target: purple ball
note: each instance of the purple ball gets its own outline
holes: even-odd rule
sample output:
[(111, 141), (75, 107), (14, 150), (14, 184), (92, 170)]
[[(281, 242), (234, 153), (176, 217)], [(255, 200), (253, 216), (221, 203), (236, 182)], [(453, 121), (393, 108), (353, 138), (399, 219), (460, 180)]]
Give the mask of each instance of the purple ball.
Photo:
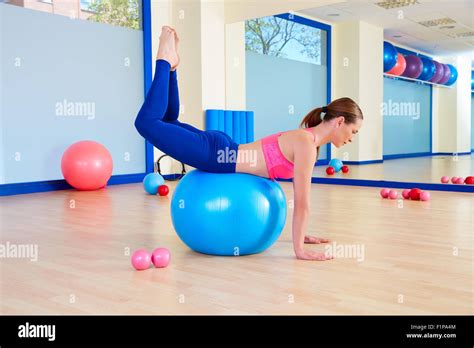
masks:
[(411, 78), (418, 78), (421, 74), (423, 69), (423, 65), (422, 61), (418, 56), (414, 55), (409, 55), (405, 57), (406, 61), (406, 68), (402, 75), (403, 76)]
[(444, 84), (450, 79), (451, 75), (451, 71), (448, 65), (444, 64), (443, 63), (444, 69), (444, 70), (442, 78), (438, 81), (438, 84)]
[(444, 73), (444, 65), (436, 61), (432, 61), (435, 65), (436, 70), (434, 75), (433, 76), (429, 81), (434, 83), (438, 83), (441, 78), (443, 77)]

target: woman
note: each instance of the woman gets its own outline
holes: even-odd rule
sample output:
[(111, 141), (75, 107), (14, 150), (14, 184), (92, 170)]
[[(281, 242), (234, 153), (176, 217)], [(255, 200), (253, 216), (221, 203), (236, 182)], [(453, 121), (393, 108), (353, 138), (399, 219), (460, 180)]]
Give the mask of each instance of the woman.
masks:
[[(316, 244), (329, 242), (329, 240), (305, 235), (310, 212), (310, 191), (312, 174), (320, 146), (330, 142), (338, 148), (351, 141), (362, 125), (363, 115), (356, 103), (349, 98), (340, 98), (321, 108), (317, 108), (308, 113), (301, 123), (304, 128), (275, 134), (248, 144), (236, 144), (226, 133), (213, 130), (203, 131), (177, 120), (179, 113), (179, 102), (176, 69), (179, 64), (179, 56), (177, 52), (178, 37), (172, 28), (164, 25), (160, 38), (160, 43), (157, 55), (155, 76), (145, 101), (135, 121), (135, 125), (139, 133), (157, 148), (174, 158), (200, 170), (221, 173), (246, 173), (272, 179), (279, 178), (293, 178), (294, 196), (293, 241), (294, 251), (298, 259), (309, 260), (327, 260), (331, 258), (323, 253), (304, 250), (304, 243)], [(233, 160), (222, 160), (221, 153), (236, 153)], [(324, 120), (320, 117), (324, 113)]]

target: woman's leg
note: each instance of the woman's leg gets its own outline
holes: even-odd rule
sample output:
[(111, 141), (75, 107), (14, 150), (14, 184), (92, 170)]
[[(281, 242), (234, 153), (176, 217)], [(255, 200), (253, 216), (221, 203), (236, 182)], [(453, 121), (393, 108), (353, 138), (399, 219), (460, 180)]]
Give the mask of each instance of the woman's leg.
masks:
[[(177, 117), (179, 113), (179, 100), (177, 90), (177, 80), (175, 85), (170, 85), (171, 67), (169, 60), (173, 59), (173, 54), (166, 54), (166, 50), (172, 51), (171, 37), (164, 27), (160, 43), (159, 53), (156, 63), (155, 75), (150, 89), (135, 121), (135, 126), (140, 134), (157, 148), (174, 158), (198, 169), (214, 172), (235, 172), (235, 163), (230, 162), (225, 157), (223, 162), (221, 154), (230, 150), (237, 151), (238, 145), (230, 140), (226, 135), (211, 131), (207, 132), (202, 131), (192, 126), (178, 121)], [(170, 118), (169, 122), (163, 121), (166, 113)], [(169, 110), (169, 101), (174, 102)], [(169, 100), (170, 93), (175, 95)], [(171, 92), (169, 88), (173, 87)]]
[(209, 139), (205, 136), (203, 131), (198, 130), (192, 131), (176, 124), (177, 120), (172, 123), (164, 122), (163, 117), (167, 109), (168, 101), (168, 94), (170, 70), (170, 64), (165, 60), (157, 60), (156, 65), (155, 76), (152, 85), (140, 110), (135, 121), (135, 126), (140, 134), (157, 148), (174, 158), (196, 168), (201, 168), (206, 166), (209, 159), (210, 150)]
[(168, 102), (168, 106), (165, 114), (162, 121), (169, 122), (173, 121), (178, 119), (179, 113), (180, 102), (179, 101), (179, 94), (178, 89), (177, 74), (176, 70), (170, 72), (169, 79)]
[(179, 101), (179, 93), (178, 89), (177, 74), (175, 70), (170, 72), (169, 80), (168, 105), (166, 112), (163, 118), (163, 121), (179, 126), (195, 133), (202, 132), (202, 130), (196, 128), (188, 124), (178, 121), (180, 104)]

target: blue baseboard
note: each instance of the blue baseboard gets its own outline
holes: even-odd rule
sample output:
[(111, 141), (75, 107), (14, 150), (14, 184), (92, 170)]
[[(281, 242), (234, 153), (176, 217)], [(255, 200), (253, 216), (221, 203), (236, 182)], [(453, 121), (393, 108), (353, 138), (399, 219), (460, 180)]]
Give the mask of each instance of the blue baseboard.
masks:
[(359, 165), (372, 164), (383, 163), (383, 160), (371, 160), (367, 161), (344, 161), (342, 162), (346, 165)]
[[(32, 182), (8, 184), (0, 185), (0, 196), (5, 196), (23, 194), (35, 193), (53, 191), (59, 190), (72, 189), (72, 187), (64, 180), (52, 180), (50, 181)], [(114, 185), (121, 184), (134, 183), (141, 182), (146, 174), (144, 173), (140, 173), (138, 174), (133, 174), (115, 175), (110, 178), (107, 185)]]
[(469, 155), (473, 152), (463, 152), (459, 153), (447, 152), (439, 152), (435, 153), (432, 153), (433, 156), (442, 155), (448, 155), (452, 156), (457, 155), (459, 156), (464, 155)]
[(406, 158), (425, 157), (434, 155), (430, 152), (424, 152), (420, 153), (416, 153), (404, 154), (399, 154), (385, 155), (383, 156), (383, 160), (388, 160)]

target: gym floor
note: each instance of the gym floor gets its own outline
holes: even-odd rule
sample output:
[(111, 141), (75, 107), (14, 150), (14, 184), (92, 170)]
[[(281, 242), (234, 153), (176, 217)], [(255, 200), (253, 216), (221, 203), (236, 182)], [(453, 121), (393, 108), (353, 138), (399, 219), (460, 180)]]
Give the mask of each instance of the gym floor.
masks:
[[(170, 188), (169, 197), (150, 196), (144, 193), (141, 184), (110, 186), (105, 190), (85, 192), (70, 190), (5, 197), (0, 198), (2, 233), (2, 243), (38, 244), (38, 261), (9, 257), (1, 260), (1, 314), (472, 314), (473, 268), (472, 230), (474, 211), (474, 201), (471, 193), (433, 192), (430, 202), (385, 200), (379, 197), (379, 188), (370, 188), (313, 184), (312, 194), (312, 211), (309, 229), (312, 235), (331, 238), (332, 246), (357, 245), (364, 251), (356, 257), (346, 254), (333, 260), (323, 262), (297, 261), (294, 256), (291, 239), (292, 209), (288, 211), (287, 221), (281, 237), (271, 248), (261, 254), (238, 257), (218, 257), (199, 254), (188, 249), (175, 234), (170, 217), (170, 200), (177, 182), (167, 182)], [(161, 246), (171, 250), (171, 263), (167, 268), (136, 271), (131, 268), (129, 252), (142, 247), (151, 250)], [(292, 183), (280, 182), (287, 198), (292, 197)], [(324, 251), (324, 245), (306, 245), (310, 249)]]

